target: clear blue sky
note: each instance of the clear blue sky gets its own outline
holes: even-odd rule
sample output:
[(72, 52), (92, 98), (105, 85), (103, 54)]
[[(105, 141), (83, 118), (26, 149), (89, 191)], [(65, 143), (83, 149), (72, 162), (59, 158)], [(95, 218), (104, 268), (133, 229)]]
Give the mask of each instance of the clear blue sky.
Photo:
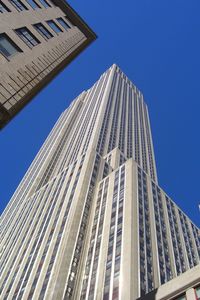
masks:
[(0, 213), (1, 213), (45, 139), (60, 114), (81, 91), (90, 87), (107, 68), (114, 63), (118, 64), (143, 93), (149, 109), (160, 185), (196, 224), (200, 226), (200, 214), (198, 210), (198, 203), (200, 203), (200, 178), (199, 174), (200, 166), (199, 156), (200, 152), (200, 74), (200, 0), (123, 0), (100, 0), (68, 1), (93, 29), (98, 34), (98, 39), (81, 54), (12, 121), (0, 134), (0, 164), (1, 168), (0, 177)]

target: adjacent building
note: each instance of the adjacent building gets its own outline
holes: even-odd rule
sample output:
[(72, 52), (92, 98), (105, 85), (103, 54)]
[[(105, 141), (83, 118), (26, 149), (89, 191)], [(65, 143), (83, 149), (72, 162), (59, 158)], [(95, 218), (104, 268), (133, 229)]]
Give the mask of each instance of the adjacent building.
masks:
[(200, 261), (200, 230), (169, 197), (158, 184), (148, 110), (142, 94), (117, 66), (113, 64), (91, 88), (77, 97), (60, 117), (21, 182), (0, 219), (0, 299), (61, 299), (102, 300), (121, 299), (132, 300), (142, 297), (175, 278), (198, 265)]
[(0, 0), (0, 68), (1, 72), (0, 77), (0, 129), (21, 110), (45, 85), (88, 45), (96, 38), (95, 34), (72, 8), (63, 0)]

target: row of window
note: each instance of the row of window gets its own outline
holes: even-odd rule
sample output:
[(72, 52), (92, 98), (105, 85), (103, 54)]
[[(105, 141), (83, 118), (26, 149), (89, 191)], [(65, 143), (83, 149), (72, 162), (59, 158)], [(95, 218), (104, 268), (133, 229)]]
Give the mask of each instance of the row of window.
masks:
[[(29, 217), (31, 211), (35, 202), (36, 202), (38, 195), (37, 193), (32, 197), (25, 203), (23, 208), (20, 212), (15, 222), (15, 234), (13, 237), (12, 232), (10, 232), (4, 241), (4, 248), (6, 249), (7, 246), (7, 251), (1, 252), (2, 254), (1, 260), (2, 259), (0, 266), (1, 264), (0, 271), (0, 277), (6, 264), (9, 259), (14, 246), (17, 243), (18, 239), (18, 238), (21, 232), (21, 229), (26, 221)], [(12, 244), (10, 244), (9, 245), (11, 237), (12, 239)], [(23, 217), (23, 222), (22, 219), (22, 215)]]
[(150, 174), (153, 180), (156, 181), (155, 171), (154, 167), (153, 152), (151, 141), (150, 127), (148, 118), (147, 109), (145, 105), (143, 106), (144, 110), (144, 116), (146, 132), (147, 143), (148, 151), (148, 155), (150, 171)]
[[(110, 119), (112, 104), (114, 97), (114, 90), (116, 82), (116, 78), (117, 76), (115, 72), (114, 76), (110, 92), (109, 97), (106, 108), (106, 111), (105, 111), (103, 120), (101, 130), (99, 136), (99, 137), (97, 145), (97, 152), (98, 152), (102, 155), (104, 150), (106, 139), (108, 128), (109, 123)], [(108, 163), (110, 164), (109, 160), (108, 158)]]
[(135, 144), (135, 154), (134, 152), (136, 162), (140, 165), (141, 158), (140, 157), (140, 148), (139, 131), (138, 108), (138, 102), (137, 97), (135, 94), (134, 101), (134, 132), (135, 142), (134, 140)]
[(113, 115), (112, 124), (110, 135), (109, 143), (107, 153), (108, 153), (113, 150), (116, 146), (116, 142), (118, 129), (119, 121), (119, 114), (120, 104), (122, 89), (122, 81), (120, 77), (118, 80), (118, 86), (116, 98), (114, 111)]
[(128, 109), (128, 128), (127, 145), (127, 157), (129, 158), (133, 156), (133, 124), (133, 94), (131, 89), (129, 86), (129, 90)]
[(99, 82), (99, 86), (97, 90), (96, 91), (96, 95), (94, 93), (94, 99), (98, 99), (95, 97), (99, 94), (98, 101), (92, 101), (95, 103), (93, 116), (92, 119), (91, 121), (90, 119), (90, 126), (88, 129), (88, 130), (85, 142), (83, 147), (82, 154), (86, 151), (87, 151), (94, 127), (95, 123), (97, 119), (97, 115), (99, 111), (100, 106), (102, 102), (102, 100), (106, 86), (109, 75), (110, 72), (108, 72), (107, 71), (106, 76), (102, 76), (102, 80)]
[[(94, 106), (94, 100), (93, 102), (89, 102), (90, 104), (89, 106), (85, 105), (85, 107), (84, 107), (78, 123), (75, 130), (73, 135), (70, 141), (68, 148), (65, 153), (65, 157), (63, 157), (63, 160), (61, 165), (59, 171), (67, 164), (67, 166), (71, 164), (77, 157), (79, 152), (84, 138), (86, 134), (86, 132), (90, 118), (91, 117)], [(89, 110), (90, 112), (90, 113), (88, 112)], [(72, 150), (73, 148), (73, 152)]]
[[(69, 196), (68, 202), (66, 208), (65, 206), (65, 211), (63, 217), (62, 222), (60, 226), (54, 247), (49, 264), (43, 283), (42, 288), (40, 292), (39, 299), (43, 299), (45, 298), (45, 294), (50, 278), (51, 274), (55, 261), (61, 241), (66, 224), (68, 220), (69, 212), (71, 208), (72, 205), (75, 192), (77, 186), (81, 171), (84, 159), (84, 155), (80, 162), (80, 164), (76, 174), (75, 180), (74, 180), (71, 192)], [(68, 182), (63, 195), (60, 205), (63, 205), (66, 200), (66, 197), (71, 180), (76, 166), (76, 162), (75, 162), (72, 167), (70, 176), (71, 178), (68, 179)], [(34, 294), (35, 288), (33, 284), (32, 286), (32, 290), (29, 294), (28, 299), (33, 299), (32, 295)], [(36, 276), (35, 280), (38, 280), (37, 276)], [(57, 216), (58, 218), (59, 220), (59, 216)]]
[(155, 224), (156, 228), (157, 244), (158, 254), (158, 258), (160, 273), (160, 280), (161, 284), (165, 283), (166, 282), (172, 278), (171, 265), (169, 254), (169, 247), (167, 237), (166, 227), (164, 213), (164, 209), (160, 190), (153, 182), (152, 185), (153, 200), (154, 208)]
[(88, 297), (90, 299), (94, 298), (94, 293), (95, 291), (97, 270), (99, 262), (99, 257), (101, 244), (102, 234), (104, 219), (108, 187), (108, 182), (109, 178), (108, 177), (105, 181), (101, 182), (99, 189), (98, 195), (95, 212), (95, 217), (94, 215), (92, 230), (90, 238), (90, 247), (89, 247), (87, 255), (87, 259), (85, 268), (85, 272), (82, 289), (81, 296), (81, 300), (83, 300), (87, 298)]
[[(49, 178), (51, 178), (56, 174), (60, 173), (60, 172), (57, 168), (62, 161), (63, 155), (64, 154), (63, 151), (65, 152), (65, 148), (69, 137), (68, 132), (69, 128), (67, 127), (63, 135), (63, 137), (60, 141), (57, 147), (55, 152), (46, 168), (46, 170), (37, 188), (38, 189), (40, 189), (40, 187), (46, 184), (49, 180)], [(82, 106), (82, 104), (80, 101), (75, 109), (73, 117), (71, 121), (73, 123)], [(74, 108), (74, 103), (72, 103), (72, 104), (69, 108), (68, 112), (72, 111), (73, 106)], [(65, 120), (64, 114), (63, 114), (63, 120)], [(66, 168), (65, 167), (59, 170), (61, 170), (61, 171)], [(67, 112), (67, 111), (65, 112), (66, 114)]]
[(185, 245), (187, 253), (189, 263), (190, 269), (198, 263), (197, 259), (193, 242), (193, 239), (190, 230), (187, 218), (186, 217), (180, 210), (178, 210), (181, 223), (182, 230), (185, 243)]
[(121, 259), (122, 241), (123, 221), (124, 201), (125, 197), (124, 193), (125, 185), (125, 166), (122, 166), (115, 174), (114, 186), (112, 204), (110, 228), (108, 244), (108, 248), (106, 266), (104, 278), (103, 300), (107, 300), (112, 298), (114, 300), (119, 300), (120, 272)]
[[(37, 188), (37, 190), (38, 190), (48, 182), (51, 177), (55, 175), (56, 166), (60, 159), (60, 157), (62, 153), (64, 146), (66, 143), (68, 136), (65, 131), (65, 133), (63, 136), (63, 137), (59, 143), (55, 152), (48, 164), (41, 180)], [(78, 104), (77, 108), (80, 108), (80, 102), (79, 105)], [(68, 131), (67, 132), (68, 134)]]
[[(18, 272), (21, 271), (20, 266), (23, 260), (26, 253), (26, 251), (28, 247), (31, 242), (32, 237), (36, 231), (37, 225), (42, 215), (43, 210), (44, 212), (45, 206), (49, 198), (50, 194), (55, 187), (54, 185), (56, 181), (55, 178), (51, 185), (47, 185), (43, 192), (40, 196), (41, 202), (39, 202), (44, 204), (39, 209), (38, 205), (36, 209), (40, 211), (36, 221), (33, 227), (31, 225), (34, 219), (30, 219), (30, 221), (25, 232), (21, 241), (20, 245), (17, 250), (18, 250), (15, 256), (5, 277), (2, 285), (1, 287), (2, 291), (4, 287), (11, 273), (11, 271), (13, 275), (7, 290), (6, 289), (5, 300), (8, 295), (17, 276), (19, 275)], [(29, 238), (27, 242), (26, 243), (25, 248), (22, 253), (21, 250), (24, 244), (25, 238), (27, 237), (28, 233), (29, 232)], [(15, 263), (16, 259), (17, 260), (18, 257), (19, 259), (16, 266)], [(45, 201), (41, 201), (43, 200), (43, 196), (45, 197)], [(31, 232), (28, 231), (31, 227)], [(46, 215), (44, 219), (43, 217), (43, 221), (46, 217)], [(58, 185), (58, 181), (56, 184)], [(46, 208), (49, 209), (49, 208), (50, 207)], [(12, 268), (16, 267), (15, 268), (15, 269)], [(28, 268), (28, 263), (27, 266)]]
[(67, 284), (67, 286), (64, 299), (72, 299), (75, 282), (77, 275), (79, 264), (80, 259), (81, 257), (81, 253), (85, 236), (86, 229), (91, 205), (93, 197), (93, 193), (98, 175), (98, 172), (100, 160), (100, 157), (97, 153), (95, 160), (95, 162), (92, 174), (90, 181), (88, 192), (86, 200), (83, 211), (83, 213), (79, 229), (78, 239), (76, 243), (74, 254), (72, 262), (70, 269), (70, 273), (68, 277)]
[[(0, 35), (0, 52), (5, 56), (9, 58), (10, 57), (14, 55), (18, 52), (22, 52), (22, 50), (4, 33)], [(15, 31), (18, 36), (26, 43), (26, 45), (32, 48), (40, 43), (40, 42), (28, 28), (24, 27), (20, 28), (15, 30)], [(57, 21), (61, 26), (62, 27), (58, 26), (54, 20), (49, 20), (45, 22), (49, 25), (48, 26), (57, 34), (64, 31), (62, 29), (67, 30), (71, 28), (68, 24), (62, 17), (56, 19)], [(38, 23), (33, 25), (33, 26), (38, 32), (41, 36), (47, 40), (53, 37), (53, 35), (42, 23)]]
[[(56, 215), (54, 219), (53, 224), (50, 231), (45, 247), (43, 251), (41, 259), (36, 272), (35, 277), (30, 290), (29, 292), (28, 299), (32, 299), (32, 296), (34, 292), (36, 284), (37, 284), (39, 276), (40, 276), (41, 270), (47, 255), (47, 253), (50, 247), (51, 242), (53, 238), (53, 235), (55, 231), (63, 205), (68, 188), (71, 181), (72, 176), (69, 177), (63, 195), (56, 213)], [(62, 172), (65, 174), (61, 183), (61, 187), (62, 187), (68, 171), (68, 169)], [(70, 176), (72, 173), (73, 171), (73, 168), (75, 168), (75, 166), (73, 166)]]
[[(22, 273), (20, 274), (16, 277), (17, 283), (17, 285), (14, 292), (14, 299), (21, 299), (23, 295), (29, 279), (31, 273), (37, 259), (39, 251), (40, 251), (42, 245), (43, 245), (46, 233), (47, 232), (49, 223), (51, 219), (56, 208), (57, 201), (57, 197), (59, 197), (66, 174), (67, 173), (63, 173), (58, 180), (55, 188), (52, 194), (49, 194), (49, 201), (44, 201), (49, 204), (48, 205), (47, 207), (41, 223), (40, 222), (39, 228), (37, 226), (35, 230), (39, 229), (35, 237), (34, 235), (34, 242), (32, 245), (31, 250), (24, 266)], [(29, 243), (31, 243), (32, 239), (31, 237), (31, 241), (29, 238)], [(21, 270), (20, 265), (18, 265), (19, 267), (20, 272)], [(23, 259), (25, 255), (22, 255), (22, 259)], [(3, 299), (6, 300), (7, 298)]]
[(120, 150), (124, 153), (125, 147), (125, 141), (126, 135), (123, 133), (127, 131), (126, 124), (126, 119), (127, 101), (126, 101), (128, 97), (128, 93), (127, 86), (125, 83), (123, 83), (122, 102), (121, 123), (120, 126), (119, 135), (119, 139), (118, 146)]
[(141, 296), (153, 290), (154, 288), (153, 260), (152, 243), (151, 236), (150, 223), (151, 225), (150, 214), (149, 201), (147, 189), (147, 177), (145, 173), (138, 167), (138, 186), (139, 214), (139, 236), (140, 258), (140, 292)]
[[(88, 107), (87, 105), (83, 106), (82, 103), (83, 102), (78, 102), (81, 103), (80, 108), (78, 105), (76, 110), (74, 113), (75, 119), (73, 116), (72, 122), (73, 124), (73, 119), (75, 123), (76, 117), (78, 117), (80, 113), (80, 116), (77, 125), (72, 137), (70, 138), (67, 149), (64, 148), (63, 158), (62, 156), (61, 161), (61, 162), (58, 169), (58, 173), (62, 171), (65, 168), (70, 165), (71, 161), (74, 161), (70, 159), (73, 158), (70, 156), (72, 152), (74, 153), (75, 152), (74, 149), (76, 149), (75, 142), (76, 141), (78, 136), (83, 136), (83, 134), (81, 132), (79, 135), (79, 129), (83, 130), (83, 127), (85, 126), (82, 125), (84, 121), (84, 116), (86, 115)], [(68, 129), (67, 127), (66, 135), (68, 136)], [(80, 149), (80, 144), (79, 145), (78, 143), (77, 148)], [(62, 144), (65, 145), (66, 143)], [(72, 150), (73, 148), (73, 151)], [(75, 161), (75, 158), (74, 159)]]
[(176, 211), (174, 203), (166, 196), (166, 200), (168, 216), (169, 223), (170, 227), (171, 237), (173, 248), (175, 263), (177, 275), (178, 275), (186, 271), (186, 267), (184, 255), (184, 251), (181, 240), (181, 235), (178, 223), (179, 222), (176, 213)]
[[(9, 229), (13, 236), (15, 234), (16, 222), (13, 223), (13, 217), (17, 211), (18, 211), (23, 200), (27, 193), (27, 192), (35, 179), (35, 177), (38, 173), (38, 171), (41, 167), (42, 166), (42, 162), (45, 161), (46, 156), (49, 154), (49, 150), (51, 147), (51, 141), (56, 135), (59, 131), (62, 126), (61, 118), (60, 118), (58, 123), (55, 128), (49, 136), (47, 140), (42, 147), (38, 156), (34, 161), (30, 169), (24, 177), (22, 182), (16, 192), (12, 199), (13, 202), (8, 205), (7, 210), (4, 215), (4, 217), (2, 214), (1, 230), (2, 228), (1, 234), (2, 240), (7, 233)], [(11, 247), (10, 246), (6, 247), (5, 247), (4, 251), (6, 252)], [(12, 239), (10, 235), (9, 240), (10, 245), (12, 245)], [(0, 263), (0, 264), (2, 268), (2, 263)], [(18, 199), (16, 204), (16, 199)], [(3, 255), (3, 252), (0, 254)], [(13, 207), (13, 209), (10, 208)], [(70, 106), (69, 109), (70, 111)]]
[[(33, 220), (31, 217), (28, 225), (24, 235), (19, 245), (17, 253), (14, 256), (11, 263), (9, 268), (5, 274), (7, 276), (5, 276), (2, 284), (0, 287), (0, 295), (11, 273), (14, 274), (10, 282), (8, 290), (6, 291), (6, 295), (8, 295), (16, 276), (19, 269), (19, 267), (18, 267), (14, 270), (13, 271), (14, 264), (21, 249), (23, 245), (25, 238), (27, 235), (28, 231), (32, 224)], [(9, 250), (7, 254), (8, 256), (8, 258), (7, 259), (5, 255), (3, 259), (4, 261), (5, 262), (1, 264), (1, 268), (2, 268), (0, 272), (0, 277), (4, 270), (7, 262), (11, 254), (12, 247), (9, 247)], [(40, 195), (38, 192), (38, 194), (40, 197), (40, 201), (37, 207), (36, 208), (36, 212), (39, 208), (41, 202), (42, 204), (42, 201), (47, 189), (50, 187), (47, 185)], [(19, 235), (15, 233), (16, 235), (16, 242), (18, 241), (19, 237)], [(37, 199), (37, 198), (33, 197), (33, 199), (36, 203)], [(19, 262), (20, 264), (23, 258), (22, 256)], [(44, 206), (43, 206), (40, 212), (42, 213)], [(15, 239), (14, 242), (12, 242), (14, 248), (15, 243)], [(52, 186), (49, 190), (49, 194), (50, 193)], [(39, 213), (39, 219), (40, 217), (41, 213), (40, 215)], [(24, 224), (20, 225), (20, 227)], [(9, 238), (13, 241), (13, 239)], [(25, 253), (24, 251), (23, 256)]]
[(140, 119), (139, 117), (140, 125), (140, 134), (141, 142), (142, 158), (142, 165), (145, 172), (148, 173), (147, 159), (146, 146), (145, 129), (143, 117), (142, 103), (142, 99), (139, 99), (138, 104), (139, 113)]
[[(45, 0), (38, 0), (40, 4), (40, 6), (36, 1), (32, 0), (26, 0), (26, 1), (33, 9), (42, 8), (42, 7), (47, 8), (52, 6)], [(9, 1), (15, 8), (18, 11), (28, 10), (28, 8), (24, 3), (19, 0), (9, 0)], [(0, 3), (0, 13), (10, 12), (11, 11), (1, 0)]]
[[(62, 196), (54, 221), (52, 225), (50, 233), (46, 242), (45, 248), (44, 248), (40, 262), (37, 270), (27, 299), (32, 299), (32, 296), (35, 290), (35, 287), (37, 283), (41, 270), (49, 248), (56, 225), (57, 221), (58, 221), (60, 212), (62, 208), (65, 198), (66, 200), (66, 195), (73, 175), (76, 164), (75, 163), (70, 171), (70, 174), (63, 193)], [(55, 257), (54, 252), (58, 253), (57, 252), (57, 249), (55, 252), (55, 247), (58, 248), (59, 244), (57, 241), (59, 237), (59, 242), (61, 238), (60, 230), (58, 234), (55, 246), (54, 247), (53, 253), (51, 257), (50, 263), (47, 272), (49, 277), (51, 273), (51, 268), (52, 268)], [(32, 257), (32, 261), (31, 265), (33, 266), (38, 251), (35, 251), (35, 246), (33, 246), (29, 257)], [(61, 177), (63, 173), (64, 174), (64, 178), (63, 178), (61, 183), (58, 188), (58, 192), (59, 194), (62, 187), (68, 171), (68, 169), (67, 169), (61, 173)], [(25, 288), (27, 283), (29, 274), (30, 274), (31, 270), (27, 273), (27, 280), (24, 282), (21, 290), (19, 296), (22, 297)], [(56, 202), (58, 198), (57, 199), (58, 194), (54, 195), (52, 195), (52, 202), (53, 200)], [(47, 280), (49, 278), (45, 277), (43, 284), (43, 286), (48, 283)], [(63, 223), (62, 223), (61, 227), (64, 228)], [(51, 217), (54, 214), (50, 213)], [(63, 218), (64, 220), (65, 218), (65, 214)], [(47, 222), (48, 226), (49, 222)]]
[[(19, 207), (20, 207), (22, 195), (26, 195), (26, 192), (33, 182), (34, 180), (34, 174), (37, 174), (38, 166), (39, 164), (34, 163), (30, 172), (26, 174), (20, 187), (18, 193), (15, 194), (17, 195), (13, 197), (13, 201), (16, 200), (16, 196), (18, 200), (17, 206), (15, 202), (15, 210), (16, 211), (18, 211)], [(5, 233), (9, 232), (8, 231), (8, 227), (9, 229), (11, 234), (8, 239), (9, 243), (13, 245), (12, 240), (12, 236), (16, 235), (15, 231), (18, 221), (17, 221), (14, 223), (12, 223), (13, 218), (11, 217), (11, 209), (9, 213), (8, 211), (7, 217), (8, 221), (7, 224), (4, 226), (3, 222), (2, 223), (2, 228), (3, 230), (3, 225), (4, 227), (4, 232), (3, 231), (1, 232), (2, 240)], [(40, 162), (45, 159), (45, 152), (39, 156), (39, 158)], [(49, 145), (49, 141), (41, 148), (46, 151), (46, 155), (47, 153), (48, 152), (44, 149), (47, 149)], [(5, 249), (10, 249), (10, 246), (6, 246)], [(19, 220), (22, 220), (21, 214), (20, 216)], [(14, 215), (15, 212), (13, 212), (13, 215)], [(7, 221), (5, 220), (4, 220), (5, 223)], [(3, 255), (3, 251), (1, 254)], [(2, 264), (1, 262), (1, 266), (2, 268)], [(13, 211), (14, 211), (14, 209), (12, 210)], [(9, 219), (10, 217), (10, 221)]]
[[(81, 154), (85, 153), (89, 145), (89, 144), (95, 123), (97, 119), (97, 115), (101, 104), (101, 100), (103, 95), (103, 91), (105, 88), (106, 82), (108, 78), (108, 74), (102, 76), (100, 80), (95, 84), (88, 95), (87, 102), (90, 105), (86, 105), (79, 119), (79, 123), (77, 125), (76, 130), (73, 135), (72, 141), (74, 144), (73, 146), (72, 142), (69, 147), (70, 148), (70, 155), (66, 154), (66, 158), (63, 162), (63, 165), (66, 160), (67, 160), (70, 165), (77, 157), (80, 151), (80, 149), (82, 150)], [(98, 100), (98, 101), (95, 100), (98, 98)], [(100, 92), (100, 96), (98, 97)], [(72, 148), (73, 150), (72, 152), (71, 150)]]
[(198, 256), (200, 260), (200, 233), (197, 227), (192, 223), (191, 224), (193, 233), (197, 249), (198, 253)]
[[(65, 148), (63, 148), (64, 150), (63, 157), (62, 155), (61, 162), (58, 169), (58, 173), (62, 171), (65, 167), (69, 166), (71, 161), (70, 160), (71, 156), (69, 155), (73, 152), (74, 152), (75, 146), (75, 142), (77, 138), (80, 127), (81, 129), (83, 128), (82, 123), (88, 107), (87, 105), (83, 106), (82, 102), (78, 102), (80, 103), (80, 106), (77, 106), (76, 110), (75, 110), (73, 118), (71, 122), (72, 124), (75, 123), (76, 118), (80, 115), (79, 120), (77, 124), (76, 129), (73, 134), (73, 135), (69, 140), (67, 149)], [(68, 127), (65, 134), (68, 138)], [(66, 144), (64, 141), (63, 147), (66, 145)], [(80, 143), (78, 146), (79, 150), (80, 148)], [(73, 151), (72, 150), (73, 148)]]

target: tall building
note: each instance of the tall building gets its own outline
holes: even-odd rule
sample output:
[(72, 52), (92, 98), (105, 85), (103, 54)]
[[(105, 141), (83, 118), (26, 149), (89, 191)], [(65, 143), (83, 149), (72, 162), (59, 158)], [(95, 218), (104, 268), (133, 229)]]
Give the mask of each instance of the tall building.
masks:
[(28, 170), (0, 219), (1, 232), (0, 249), (0, 299), (87, 299), (104, 300), (108, 299), (133, 300), (143, 296), (200, 263), (200, 231), (182, 211), (158, 185), (152, 138), (147, 107), (141, 93), (115, 64), (103, 74), (93, 87), (79, 95), (62, 114)]
[(21, 110), (32, 98), (35, 95), (59, 72), (89, 44), (96, 38), (95, 34), (70, 6), (63, 0), (0, 0), (0, 66), (1, 70), (0, 79), (0, 129)]

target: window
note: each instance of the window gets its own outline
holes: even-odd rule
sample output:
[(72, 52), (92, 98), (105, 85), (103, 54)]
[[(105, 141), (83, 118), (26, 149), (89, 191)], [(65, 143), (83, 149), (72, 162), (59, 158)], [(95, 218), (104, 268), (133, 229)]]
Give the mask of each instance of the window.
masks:
[(57, 33), (62, 32), (61, 28), (52, 20), (50, 20), (46, 22), (48, 23), (48, 24), (52, 29), (54, 31)]
[(0, 37), (0, 51), (4, 56), (9, 57), (14, 56), (17, 52), (21, 52), (21, 49), (18, 48), (6, 34), (1, 34)]
[(200, 286), (195, 289), (197, 299), (199, 300), (200, 298)]
[(186, 300), (186, 296), (185, 295), (181, 295), (183, 296), (180, 296), (174, 300)]
[(66, 30), (70, 29), (71, 27), (61, 18), (57, 18), (57, 20), (62, 27)]
[(25, 43), (31, 48), (39, 44), (40, 43), (38, 39), (25, 27), (22, 28), (18, 29), (17, 28), (16, 32)]
[(9, 12), (10, 12), (10, 11), (3, 2), (0, 1), (0, 13)]
[(19, 11), (27, 10), (27, 7), (19, 0), (10, 0), (11, 4)]
[(51, 7), (49, 3), (45, 0), (39, 0), (42, 5), (46, 8)]
[(26, 0), (30, 6), (34, 9), (41, 8), (34, 0)]
[(46, 39), (49, 39), (53, 37), (53, 36), (46, 28), (42, 23), (37, 23), (39, 24), (34, 24), (35, 29)]

